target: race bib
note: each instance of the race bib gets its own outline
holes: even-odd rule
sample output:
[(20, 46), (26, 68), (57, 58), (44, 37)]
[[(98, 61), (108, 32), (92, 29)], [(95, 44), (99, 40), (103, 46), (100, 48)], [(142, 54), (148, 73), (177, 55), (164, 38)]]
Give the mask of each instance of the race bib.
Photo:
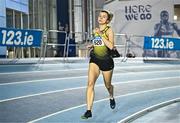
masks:
[(99, 36), (98, 36), (94, 38), (93, 41), (94, 46), (104, 46), (104, 43), (101, 37)]

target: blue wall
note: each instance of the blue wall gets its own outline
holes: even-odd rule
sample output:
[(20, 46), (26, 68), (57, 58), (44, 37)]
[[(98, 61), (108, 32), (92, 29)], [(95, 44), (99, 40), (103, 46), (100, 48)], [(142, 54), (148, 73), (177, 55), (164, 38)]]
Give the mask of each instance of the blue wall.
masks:
[(69, 17), (68, 10), (69, 12), (68, 7), (68, 0), (57, 0), (57, 20), (59, 23), (59, 20), (64, 28), (65, 24), (68, 24), (69, 26)]
[(23, 12), (28, 14), (29, 12), (28, 4), (28, 0), (6, 0), (6, 8), (8, 8), (19, 11)]
[(5, 10), (6, 6), (5, 7), (6, 3), (5, 0), (1, 0), (0, 5), (0, 27), (2, 27), (6, 26), (6, 8)]
[[(59, 22), (61, 22), (61, 26), (64, 27), (65, 27), (65, 24), (68, 24), (69, 26), (69, 21), (68, 6), (68, 0), (57, 0), (57, 26)], [(65, 42), (65, 34), (63, 34), (59, 33), (58, 36), (58, 44), (64, 44)], [(64, 47), (62, 46), (63, 47), (58, 47), (57, 54), (58, 58), (59, 56), (62, 57), (64, 53)]]
[[(6, 6), (6, 1), (5, 0), (1, 0), (0, 5), (0, 27), (6, 27), (6, 7), (5, 4)], [(6, 57), (6, 47), (0, 47), (0, 58)]]
[[(61, 22), (61, 26), (64, 27), (65, 27), (66, 24), (70, 25), (69, 24), (69, 4), (68, 0), (57, 0), (57, 24), (58, 26), (58, 22)], [(68, 55), (70, 57), (74, 57), (76, 54), (76, 46), (70, 46), (68, 51), (65, 52), (67, 53), (68, 52)], [(58, 44), (64, 44), (65, 42), (64, 43), (65, 39), (65, 35), (63, 34), (58, 34)], [(63, 56), (64, 52), (64, 47), (59, 47), (57, 51), (57, 56), (61, 56), (59, 57)], [(70, 44), (75, 44), (75, 43), (74, 39), (70, 39)], [(65, 48), (67, 49), (67, 47)]]
[[(0, 0), (0, 27), (6, 27), (6, 8), (8, 8), (19, 11), (23, 12), (27, 14), (29, 13), (29, 9), (28, 0)], [(0, 47), (0, 58), (5, 57), (6, 55), (6, 47)]]

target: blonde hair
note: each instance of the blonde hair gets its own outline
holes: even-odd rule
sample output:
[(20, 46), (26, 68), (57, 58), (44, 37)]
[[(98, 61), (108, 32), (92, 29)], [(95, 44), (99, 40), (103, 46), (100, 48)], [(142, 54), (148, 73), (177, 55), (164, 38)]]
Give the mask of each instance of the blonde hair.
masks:
[(113, 14), (109, 11), (105, 10), (101, 10), (100, 12), (104, 12), (107, 13), (108, 17), (107, 21), (108, 19), (109, 23), (112, 19), (113, 17)]

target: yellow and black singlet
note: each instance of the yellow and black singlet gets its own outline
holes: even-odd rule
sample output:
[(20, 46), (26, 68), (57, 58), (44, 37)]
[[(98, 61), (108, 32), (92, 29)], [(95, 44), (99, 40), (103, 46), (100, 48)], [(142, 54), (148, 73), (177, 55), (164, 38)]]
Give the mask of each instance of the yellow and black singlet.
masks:
[(98, 58), (102, 59), (107, 57), (109, 55), (109, 51), (108, 48), (104, 43), (102, 39), (103, 36), (105, 39), (108, 39), (108, 35), (107, 37), (106, 32), (110, 27), (108, 26), (102, 31), (102, 35), (100, 37), (100, 35), (96, 33), (94, 34), (93, 45), (93, 49), (94, 55)]

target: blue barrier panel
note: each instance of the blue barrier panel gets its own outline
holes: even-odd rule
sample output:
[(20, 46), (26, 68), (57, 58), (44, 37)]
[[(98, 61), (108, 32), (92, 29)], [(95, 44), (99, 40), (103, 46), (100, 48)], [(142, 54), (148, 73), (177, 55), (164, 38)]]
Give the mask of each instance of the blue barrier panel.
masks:
[(158, 37), (151, 37), (145, 36), (144, 39), (144, 49), (150, 49), (165, 50), (180, 50), (180, 38), (174, 38)]
[(0, 26), (0, 46), (6, 46), (23, 47), (40, 47), (41, 43), (42, 35), (42, 31), (36, 30), (30, 30), (18, 29), (2, 28)]
[(68, 54), (68, 57), (75, 57), (76, 55), (76, 46), (75, 39), (70, 39), (69, 44), (70, 45), (68, 51), (67, 50)]

